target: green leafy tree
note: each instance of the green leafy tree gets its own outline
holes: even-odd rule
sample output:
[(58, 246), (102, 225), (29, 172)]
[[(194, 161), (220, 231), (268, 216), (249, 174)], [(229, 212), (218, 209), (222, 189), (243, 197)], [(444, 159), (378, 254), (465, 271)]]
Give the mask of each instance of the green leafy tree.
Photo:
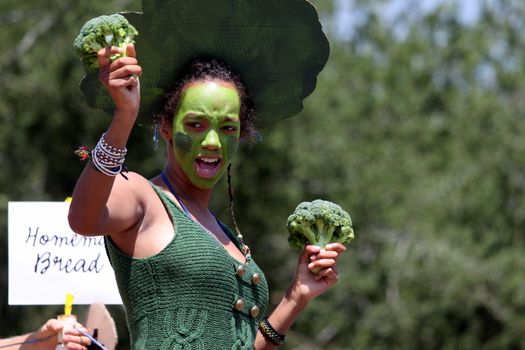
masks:
[[(383, 11), (390, 1), (350, 1), (354, 23), (343, 37), (337, 22), (345, 1), (315, 1), (331, 40), (332, 52), (326, 69), (320, 75), (316, 91), (305, 101), (305, 109), (299, 116), (266, 125), (261, 131), (263, 142), (243, 149), (232, 170), (237, 221), (256, 259), (268, 276), (273, 300), (279, 300), (292, 275), (297, 255), (287, 244), (286, 219), (299, 202), (322, 198), (339, 204), (351, 214), (356, 237), (339, 263), (340, 281), (330, 292), (313, 301), (288, 334), (285, 349), (522, 349), (525, 306), (524, 276), (525, 172), (524, 74), (525, 46), (523, 35), (525, 3), (502, 1), (482, 2), (478, 19), (467, 23), (458, 15), (459, 2), (445, 2), (428, 11), (418, 11), (417, 1), (388, 21)], [(8, 200), (60, 200), (69, 195), (83, 166), (72, 153), (80, 145), (93, 146), (109, 119), (102, 113), (87, 109), (77, 88), (83, 69), (71, 46), (81, 24), (89, 18), (123, 9), (140, 10), (140, 1), (4, 1), (0, 3), (0, 17), (7, 25), (0, 33), (0, 121), (0, 205), (5, 215), (0, 216), (0, 249), (7, 253), (6, 214)], [(61, 312), (56, 308), (7, 306), (7, 256), (4, 252), (0, 280), (0, 336), (29, 331), (51, 315)], [(162, 167), (163, 150), (153, 151), (149, 123), (144, 121), (134, 130), (129, 147), (128, 166), (149, 177)], [(228, 220), (226, 182), (222, 182), (213, 199), (213, 208), (219, 217)], [(119, 326), (120, 349), (130, 348), (121, 308), (111, 308)]]

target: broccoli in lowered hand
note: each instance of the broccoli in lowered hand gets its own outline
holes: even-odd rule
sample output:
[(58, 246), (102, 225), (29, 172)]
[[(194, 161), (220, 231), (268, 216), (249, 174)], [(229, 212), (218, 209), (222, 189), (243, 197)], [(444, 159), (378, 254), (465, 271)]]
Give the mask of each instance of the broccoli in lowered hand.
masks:
[(104, 47), (113, 46), (117, 46), (123, 50), (123, 55), (114, 55), (110, 58), (113, 60), (126, 55), (126, 48), (129, 43), (134, 43), (134, 37), (139, 34), (135, 27), (134, 28), (122, 14), (114, 14), (112, 15), (105, 15), (94, 18), (86, 22), (82, 27), (79, 34), (75, 39), (73, 44), (84, 65), (86, 72), (91, 73), (98, 69), (97, 52)]
[(299, 204), (295, 210), (289, 217), (287, 223), (289, 234), (288, 240), (291, 247), (301, 249), (308, 244), (316, 245), (323, 248), (329, 243), (338, 242), (344, 244), (354, 239), (354, 232), (352, 228), (352, 223), (350, 215), (339, 206), (332, 202), (318, 199), (311, 202), (303, 202)]

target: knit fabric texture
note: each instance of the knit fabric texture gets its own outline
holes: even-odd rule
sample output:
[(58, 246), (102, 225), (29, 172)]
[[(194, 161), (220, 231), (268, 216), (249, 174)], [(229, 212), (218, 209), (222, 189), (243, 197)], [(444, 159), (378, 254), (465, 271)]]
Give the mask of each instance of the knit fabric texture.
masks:
[[(131, 337), (131, 346), (132, 350), (157, 349), (182, 349), (186, 350), (223, 349), (253, 349), (258, 324), (264, 315), (268, 300), (268, 285), (263, 273), (252, 259), (246, 266), (246, 273), (242, 276), (238, 276), (235, 271), (241, 263), (230, 255), (224, 247), (197, 223), (192, 220), (159, 188), (153, 186), (174, 222), (174, 237), (168, 245), (156, 255), (145, 258), (133, 258), (121, 252), (107, 235), (105, 240), (107, 249), (115, 274), (119, 290), (126, 312), (126, 316)], [(254, 284), (251, 279), (254, 273), (260, 274), (260, 283)], [(250, 312), (255, 305), (260, 309), (258, 315), (252, 316)], [(240, 242), (234, 241), (238, 247)]]

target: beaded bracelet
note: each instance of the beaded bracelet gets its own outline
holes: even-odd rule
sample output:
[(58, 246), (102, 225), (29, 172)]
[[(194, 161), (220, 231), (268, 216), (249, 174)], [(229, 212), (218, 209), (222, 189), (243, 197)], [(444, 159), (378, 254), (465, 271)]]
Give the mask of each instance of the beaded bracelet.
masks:
[(127, 148), (126, 147), (122, 148), (117, 148), (108, 144), (105, 138), (106, 133), (103, 133), (99, 142), (97, 145), (98, 146), (103, 150), (103, 152), (110, 156), (117, 158), (120, 158), (125, 156), (127, 152)]
[(101, 137), (95, 148), (91, 152), (91, 158), (92, 162), (96, 169), (106, 175), (111, 176), (115, 176), (122, 172), (123, 168), (123, 164), (125, 160), (125, 156), (127, 152), (127, 148), (117, 148), (110, 145), (105, 141), (105, 132)]
[(283, 344), (285, 340), (285, 335), (280, 334), (272, 327), (267, 318), (264, 318), (259, 324), (259, 329), (261, 333), (264, 337), (266, 339), (273, 344), (278, 346)]

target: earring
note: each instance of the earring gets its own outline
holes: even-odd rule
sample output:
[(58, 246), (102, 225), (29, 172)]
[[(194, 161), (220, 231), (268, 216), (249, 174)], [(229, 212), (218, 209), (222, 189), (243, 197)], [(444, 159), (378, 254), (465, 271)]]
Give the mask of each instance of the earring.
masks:
[(156, 150), (158, 149), (159, 137), (159, 130), (160, 126), (158, 121), (155, 121), (154, 124), (153, 136), (152, 141), (153, 139), (153, 144), (154, 150)]

